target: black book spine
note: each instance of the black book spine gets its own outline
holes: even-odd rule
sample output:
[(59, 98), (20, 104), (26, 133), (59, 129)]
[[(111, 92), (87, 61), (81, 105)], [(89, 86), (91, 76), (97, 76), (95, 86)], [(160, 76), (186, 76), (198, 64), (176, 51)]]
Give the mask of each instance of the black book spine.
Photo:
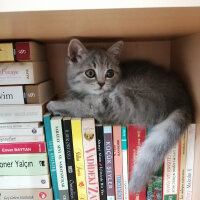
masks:
[(66, 166), (67, 170), (68, 182), (68, 186), (69, 196), (71, 200), (78, 200), (78, 195), (77, 191), (76, 178), (75, 170), (74, 157), (73, 145), (72, 138), (71, 124), (71, 120), (69, 119), (63, 119), (63, 134), (65, 150)]
[(98, 167), (99, 183), (100, 199), (103, 200), (107, 199), (107, 194), (106, 181), (106, 177), (105, 160), (104, 142), (104, 138), (103, 127), (104, 126), (98, 125), (96, 127), (96, 135), (97, 153), (97, 159)]

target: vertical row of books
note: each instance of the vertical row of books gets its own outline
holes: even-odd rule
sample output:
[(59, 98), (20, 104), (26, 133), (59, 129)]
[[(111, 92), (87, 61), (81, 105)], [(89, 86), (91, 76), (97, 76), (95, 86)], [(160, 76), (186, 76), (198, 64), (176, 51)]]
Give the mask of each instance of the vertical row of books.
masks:
[(45, 55), (44, 46), (37, 42), (30, 41), (26, 42), (8, 42), (0, 43), (0, 199), (32, 199), (36, 200), (43, 199), (53, 200), (50, 178), (49, 166), (45, 140), (44, 128), (42, 124), (43, 118), (43, 114), (45, 111), (45, 104), (54, 96), (53, 85), (52, 81), (49, 78), (47, 65)]
[(140, 147), (146, 138), (150, 136), (150, 129), (144, 126), (130, 125), (122, 127), (118, 125), (114, 126), (95, 124), (94, 119), (90, 118), (85, 119), (56, 116), (51, 116), (48, 112), (44, 116), (44, 122), (47, 145), (54, 196), (55, 200), (63, 199), (76, 200), (88, 200), (92, 199), (99, 200), (173, 200), (191, 200), (194, 153), (195, 131), (195, 124), (191, 124), (176, 145), (171, 149), (167, 155), (164, 163), (154, 175), (148, 185), (140, 192), (135, 194), (129, 193), (128, 186), (128, 182), (131, 172), (134, 167), (134, 162)]

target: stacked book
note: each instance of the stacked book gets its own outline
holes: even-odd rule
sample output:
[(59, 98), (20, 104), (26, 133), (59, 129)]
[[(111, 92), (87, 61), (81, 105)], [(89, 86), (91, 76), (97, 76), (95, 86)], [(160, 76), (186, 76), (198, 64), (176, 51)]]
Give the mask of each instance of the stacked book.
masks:
[(90, 199), (101, 200), (173, 200), (183, 199), (191, 200), (193, 170), (194, 152), (196, 125), (191, 124), (176, 145), (169, 151), (163, 164), (154, 175), (147, 186), (140, 192), (135, 194), (129, 193), (128, 186), (128, 182), (131, 172), (134, 167), (134, 162), (140, 147), (146, 138), (150, 136), (150, 128), (145, 126), (130, 125), (121, 127), (120, 125), (113, 126), (96, 124), (94, 119), (90, 118), (85, 119), (55, 116), (51, 116), (48, 112), (44, 116), (44, 123), (46, 138), (54, 196), (55, 200), (63, 199), (76, 200), (88, 200)]
[(31, 42), (16, 42), (0, 43), (0, 197), (3, 199), (36, 199), (34, 200), (44, 199), (53, 200), (52, 194), (49, 170), (48, 155), (47, 157), (44, 129), (42, 124), (43, 114), (45, 111), (45, 105), (54, 95), (52, 80), (49, 80), (47, 64), (46, 65), (44, 46), (36, 42), (29, 41)]

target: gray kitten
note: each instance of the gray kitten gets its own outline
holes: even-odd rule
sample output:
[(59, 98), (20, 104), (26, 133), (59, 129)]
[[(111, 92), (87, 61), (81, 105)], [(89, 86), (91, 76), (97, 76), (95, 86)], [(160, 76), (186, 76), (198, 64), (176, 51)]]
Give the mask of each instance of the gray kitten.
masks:
[(165, 156), (170, 149), (178, 140), (181, 134), (192, 120), (192, 107), (190, 99), (182, 84), (172, 75), (161, 68), (145, 61), (135, 61), (119, 63), (120, 54), (123, 47), (123, 42), (119, 41), (106, 50), (99, 48), (86, 49), (82, 43), (77, 38), (70, 41), (68, 48), (68, 66), (67, 71), (68, 89), (68, 96), (64, 99), (60, 101), (51, 101), (47, 106), (48, 110), (55, 115), (62, 115), (76, 117), (93, 117), (101, 123), (106, 124), (119, 124), (124, 125), (133, 124), (150, 126), (152, 127), (150, 135), (143, 144), (139, 151), (129, 184), (129, 188), (131, 192), (137, 192), (143, 188), (148, 182), (150, 178), (163, 161)]

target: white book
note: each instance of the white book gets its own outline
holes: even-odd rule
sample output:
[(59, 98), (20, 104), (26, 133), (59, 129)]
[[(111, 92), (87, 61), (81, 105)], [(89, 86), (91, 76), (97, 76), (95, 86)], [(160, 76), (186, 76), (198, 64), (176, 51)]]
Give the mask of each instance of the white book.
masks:
[(0, 137), (3, 136), (20, 136), (25, 135), (23, 136), (36, 135), (44, 135), (44, 129), (42, 125), (41, 127), (37, 128), (25, 128), (27, 129), (23, 128), (25, 129), (14, 128), (0, 129)]
[(49, 175), (40, 175), (38, 176), (0, 176), (0, 190), (5, 189), (18, 189), (41, 188), (50, 188), (50, 179)]
[(0, 144), (5, 143), (19, 143), (34, 142), (44, 142), (45, 140), (45, 139), (44, 135), (38, 135), (22, 136), (13, 136), (7, 135), (9, 136), (0, 136)]
[(38, 128), (42, 125), (41, 124), (40, 122), (30, 122), (26, 123), (1, 123), (0, 126), (0, 130), (5, 129), (31, 129)]
[(192, 190), (193, 174), (194, 158), (195, 140), (196, 125), (195, 124), (191, 124), (188, 128), (187, 148), (186, 168), (186, 173), (185, 190), (185, 200), (192, 200)]
[(25, 105), (0, 105), (0, 123), (20, 122), (42, 122), (43, 120), (43, 116), (45, 109), (45, 104), (27, 104)]

